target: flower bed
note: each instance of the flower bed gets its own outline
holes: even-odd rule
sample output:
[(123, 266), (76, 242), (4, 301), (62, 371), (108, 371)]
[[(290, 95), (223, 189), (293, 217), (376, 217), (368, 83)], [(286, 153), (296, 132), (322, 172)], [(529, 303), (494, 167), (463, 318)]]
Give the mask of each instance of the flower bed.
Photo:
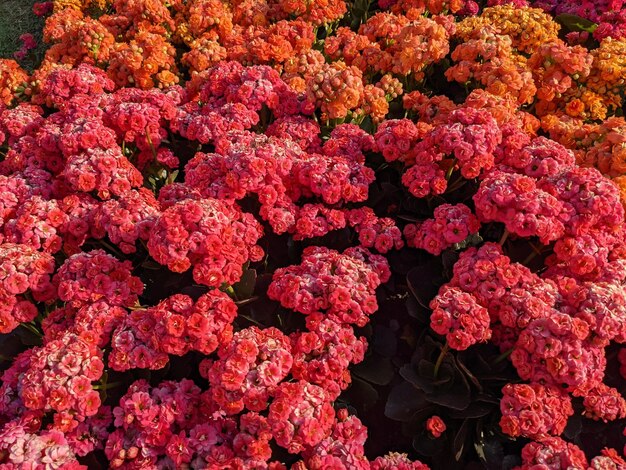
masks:
[[(47, 18), (43, 34), (48, 47), (40, 66), (28, 74), (14, 59), (0, 59), (0, 468), (397, 469), (624, 469), (626, 410), (626, 186), (624, 98), (626, 91), (626, 7), (622, 1), (586, 2), (435, 0), (323, 0), (56, 0), (37, 4), (34, 13)], [(16, 59), (24, 59), (35, 45), (28, 35)]]

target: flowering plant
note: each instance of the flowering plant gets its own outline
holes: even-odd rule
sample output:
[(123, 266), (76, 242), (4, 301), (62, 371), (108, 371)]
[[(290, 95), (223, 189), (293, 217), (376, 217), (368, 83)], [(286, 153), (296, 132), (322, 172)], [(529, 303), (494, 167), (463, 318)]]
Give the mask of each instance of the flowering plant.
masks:
[[(589, 2), (434, 0), (325, 1), (277, 0), (54, 0), (36, 5), (35, 13), (46, 17), (43, 38), (49, 46), (39, 66), (27, 73), (13, 58), (0, 61), (0, 468), (51, 468), (370, 469), (485, 468), (528, 469), (623, 469), (626, 438), (626, 123), (623, 111), (626, 88), (626, 3), (619, 1)], [(23, 35), (24, 49), (14, 56), (20, 61), (34, 42)]]

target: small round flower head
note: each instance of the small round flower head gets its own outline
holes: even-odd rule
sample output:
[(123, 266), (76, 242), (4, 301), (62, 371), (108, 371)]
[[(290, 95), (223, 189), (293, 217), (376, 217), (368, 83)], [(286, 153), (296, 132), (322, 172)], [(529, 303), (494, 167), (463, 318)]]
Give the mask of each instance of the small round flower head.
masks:
[(181, 356), (192, 350), (207, 355), (216, 350), (220, 345), (228, 344), (232, 337), (232, 322), (235, 318), (237, 313), (236, 305), (228, 295), (218, 290), (211, 290), (193, 302), (191, 298), (185, 295), (177, 294), (161, 302), (156, 306), (149, 309), (145, 314), (153, 316), (156, 323), (153, 330), (149, 333), (161, 352)]
[(589, 470), (611, 470), (615, 469), (618, 470), (622, 468), (626, 468), (626, 461), (615, 449), (605, 448), (601, 450), (601, 455), (594, 457), (590, 462)]
[(531, 442), (525, 445), (522, 451), (522, 465), (514, 468), (517, 470), (529, 470), (540, 466), (547, 469), (554, 470), (565, 468), (587, 469), (587, 460), (584, 453), (580, 448), (573, 444), (569, 443), (558, 437), (550, 437), (538, 442)]
[(414, 149), (415, 159), (418, 163), (440, 160), (444, 157), (449, 156), (455, 159), (464, 178), (471, 179), (480, 176), (482, 172), (490, 170), (494, 165), (494, 151), (503, 138), (497, 122), (488, 111), (469, 107), (453, 110), (442, 125), (434, 127)]
[(364, 454), (364, 445), (367, 438), (367, 429), (356, 416), (349, 416), (346, 407), (337, 411), (337, 416), (332, 429), (331, 435), (312, 448), (306, 449), (303, 453), (307, 467), (312, 470), (321, 470), (331, 468), (339, 470), (370, 470), (370, 465)]
[(575, 161), (575, 156), (572, 152), (560, 144), (545, 137), (537, 137), (529, 141), (518, 149), (511, 147), (516, 146), (515, 139), (519, 137), (514, 133), (508, 135), (505, 144), (509, 151), (503, 151), (500, 158), (498, 158), (499, 168), (508, 171), (512, 170), (531, 177), (539, 179), (545, 177), (552, 177), (557, 176), (567, 169), (573, 168)]
[(20, 381), (20, 396), (26, 407), (35, 410), (62, 412), (68, 412), (73, 416), (66, 430), (71, 429), (86, 417), (96, 414), (101, 403), (99, 393), (92, 388), (91, 383), (101, 377), (104, 367), (102, 360), (102, 352), (94, 345), (88, 343), (78, 336), (72, 333), (66, 333), (61, 339), (52, 341), (36, 349), (30, 359), (29, 368)]
[(3, 466), (10, 468), (41, 468), (80, 469), (87, 468), (76, 461), (76, 455), (72, 450), (63, 432), (56, 430), (46, 430), (36, 433), (23, 426), (19, 421), (13, 421), (4, 425), (0, 432), (0, 451), (3, 455)]
[(222, 345), (218, 352), (219, 359), (211, 364), (207, 377), (212, 384), (211, 393), (214, 401), (228, 414), (237, 414), (245, 408), (251, 411), (260, 412), (267, 408), (269, 399), (274, 393), (277, 387), (290, 371), (293, 361), (288, 338), (276, 328), (270, 328), (263, 330), (253, 326), (235, 333), (231, 341)]
[(378, 457), (373, 461), (371, 463), (371, 470), (429, 470), (430, 467), (418, 461), (411, 461), (406, 454), (391, 452), (384, 456)]
[(268, 295), (271, 299), (279, 300), (284, 307), (296, 310), (306, 315), (323, 311), (340, 324), (349, 324), (366, 325), (369, 315), (376, 311), (377, 305), (375, 294), (376, 287), (389, 279), (389, 269), (386, 261), (381, 255), (373, 255), (363, 248), (349, 248), (342, 254), (324, 247), (309, 247), (304, 250), (301, 264), (276, 270), (268, 290)]
[(447, 343), (452, 349), (463, 350), (476, 343), (486, 341), (491, 337), (490, 318), (487, 309), (479, 304), (474, 296), (455, 287), (443, 286), (436, 297), (431, 301), (430, 306), (433, 311), (431, 315), (430, 324), (432, 329), (437, 333), (446, 336)]
[(471, 235), (476, 234), (481, 226), (477, 217), (472, 213), (470, 208), (463, 204), (443, 204), (435, 209), (433, 218), (417, 224), (409, 224), (405, 227), (404, 232), (408, 246), (423, 249), (434, 255), (439, 255), (444, 250), (467, 239)]
[(334, 412), (330, 401), (324, 389), (318, 386), (310, 384), (304, 381), (286, 382), (279, 385), (274, 394), (274, 399), (269, 408), (268, 422), (270, 426), (272, 434), (278, 445), (287, 449), (291, 453), (298, 453), (310, 446), (314, 446), (330, 435), (334, 419)]
[(114, 87), (114, 83), (109, 79), (104, 71), (92, 65), (83, 63), (72, 69), (58, 68), (49, 73), (40, 88), (41, 92), (40, 98), (49, 106), (53, 106), (60, 109), (73, 97), (77, 95), (98, 96), (102, 95), (106, 91), (111, 92)]
[(502, 417), (500, 421), (500, 426), (504, 433), (512, 437), (524, 436), (533, 439), (539, 439), (549, 436), (559, 436), (565, 428), (568, 418), (574, 413), (569, 396), (556, 387), (537, 384), (507, 384), (503, 389), (503, 397), (500, 402)]
[(354, 66), (348, 66), (343, 62), (339, 61), (323, 65), (321, 70), (307, 83), (307, 96), (309, 100), (316, 103), (322, 111), (322, 119), (326, 121), (344, 118), (348, 115), (349, 111), (357, 108), (363, 99), (364, 89), (361, 70)]
[(445, 177), (445, 173), (436, 162), (428, 162), (426, 163), (417, 163), (409, 167), (402, 176), (402, 183), (409, 191), (412, 195), (418, 198), (423, 198), (430, 195), (437, 195), (442, 194), (446, 191), (448, 182)]
[(66, 260), (56, 273), (53, 280), (58, 290), (59, 298), (74, 307), (80, 307), (99, 300), (104, 299), (112, 306), (132, 306), (136, 303), (138, 296), (143, 290), (143, 284), (139, 278), (131, 275), (132, 265), (130, 261), (121, 261), (101, 250), (92, 250), (94, 251), (77, 253)]
[(191, 461), (191, 456), (187, 448), (186, 432), (203, 421), (208, 421), (209, 417), (202, 410), (201, 390), (190, 380), (184, 379), (179, 382), (169, 381), (162, 382), (153, 388), (144, 380), (139, 380), (130, 385), (126, 394), (120, 399), (119, 404), (113, 410), (115, 430), (108, 436), (104, 450), (112, 468), (149, 465), (154, 466), (159, 458), (166, 456), (181, 465)]
[(359, 240), (364, 248), (374, 248), (379, 252), (384, 254), (393, 249), (400, 249), (404, 244), (402, 240), (402, 234), (392, 218), (378, 218), (370, 207), (362, 207), (362, 208), (350, 210), (347, 215), (348, 222), (355, 230), (359, 235)]
[(149, 239), (150, 233), (160, 213), (158, 203), (154, 197), (153, 193), (146, 188), (140, 188), (136, 190), (131, 190), (117, 199), (111, 199), (100, 204), (93, 214), (95, 230), (101, 233), (105, 232), (112, 243), (119, 247), (124, 254), (135, 253), (137, 240), (145, 241)]
[(435, 415), (429, 418), (426, 423), (426, 428), (432, 437), (438, 438), (445, 432), (446, 428), (445, 423), (439, 416)]
[(351, 383), (351, 379), (348, 367), (363, 360), (367, 346), (365, 338), (357, 338), (352, 327), (338, 324), (330, 318), (326, 318), (321, 314), (312, 314), (307, 317), (307, 327), (309, 331), (292, 334), (290, 339), (292, 344), (293, 362), (291, 373), (294, 378), (306, 381), (324, 388), (331, 399), (336, 399), (345, 388)]
[(583, 396), (602, 381), (606, 364), (604, 349), (593, 345), (587, 339), (589, 335), (589, 325), (581, 319), (573, 318), (566, 314), (554, 311), (549, 316), (533, 320), (521, 332), (511, 356), (512, 362), (522, 379), (537, 382), (541, 380), (548, 384), (553, 384), (577, 396)]
[(122, 196), (133, 188), (139, 188), (143, 182), (143, 178), (141, 174), (118, 149), (106, 149), (94, 148), (82, 153), (71, 156), (68, 160), (64, 170), (65, 179), (73, 190), (88, 193), (94, 192), (99, 197), (105, 200), (113, 196)]
[(421, 133), (419, 127), (410, 120), (406, 119), (390, 119), (386, 120), (378, 126), (375, 136), (378, 151), (382, 154), (386, 161), (390, 162), (395, 161), (406, 161), (409, 157), (411, 151), (417, 143), (419, 139), (423, 137), (423, 130)]
[(490, 222), (494, 221), (504, 223), (508, 231), (521, 237), (537, 236), (542, 243), (546, 244), (561, 237), (565, 230), (564, 222), (566, 218), (564, 204), (557, 196), (543, 190), (538, 186), (535, 180), (529, 177), (517, 174), (494, 171), (482, 181), (479, 189), (473, 198), (475, 203), (477, 216), (483, 222)]
[(586, 416), (595, 420), (601, 420), (607, 422), (626, 417), (626, 401), (617, 389), (608, 386), (601, 382), (599, 385), (588, 392), (584, 397), (585, 415)]
[(588, 168), (574, 167), (552, 178), (541, 180), (538, 185), (538, 189), (549, 193), (563, 204), (564, 210), (569, 216), (565, 219), (565, 233), (574, 237), (580, 235), (590, 233), (595, 236), (597, 232), (605, 232), (609, 235), (615, 234), (624, 219), (624, 209), (621, 204), (619, 190), (615, 184), (605, 177), (596, 168)]
[(298, 209), (294, 227), (289, 231), (293, 233), (294, 240), (302, 240), (308, 238), (319, 237), (323, 236), (332, 231), (340, 229), (345, 227), (346, 223), (344, 212), (339, 210), (329, 208), (325, 205), (321, 204), (306, 204)]
[(157, 261), (175, 272), (184, 272), (193, 266), (193, 274), (195, 282), (212, 287), (220, 287), (223, 283), (232, 284), (238, 281), (242, 274), (242, 266), (248, 261), (258, 261), (262, 256), (262, 250), (255, 244), (262, 234), (262, 228), (252, 215), (242, 212), (237, 205), (216, 199), (203, 199), (197, 200), (187, 199), (177, 203), (163, 211), (150, 234), (148, 248), (151, 256)]
[(115, 371), (123, 372), (134, 368), (156, 370), (164, 368), (167, 364), (169, 359), (168, 354), (162, 351), (159, 346), (159, 338), (154, 334), (157, 320), (153, 315), (148, 315), (142, 310), (134, 310), (118, 322), (111, 336), (111, 352), (108, 358), (108, 366)]
[(39, 313), (33, 302), (23, 296), (30, 291), (36, 301), (51, 300), (54, 296), (54, 288), (50, 281), (50, 277), (54, 270), (54, 260), (50, 254), (37, 251), (27, 245), (5, 243), (0, 245), (0, 306), (0, 333), (6, 334), (11, 332), (22, 322), (32, 321)]

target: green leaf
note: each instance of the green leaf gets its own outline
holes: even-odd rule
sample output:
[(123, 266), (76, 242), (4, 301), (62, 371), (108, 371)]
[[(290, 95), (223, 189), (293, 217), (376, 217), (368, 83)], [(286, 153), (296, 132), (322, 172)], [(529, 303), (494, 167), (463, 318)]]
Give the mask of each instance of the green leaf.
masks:
[(256, 283), (257, 273), (255, 269), (247, 269), (243, 274), (239, 282), (236, 283), (232, 286), (236, 294), (238, 299), (243, 300), (250, 298), (253, 295)]
[(371, 383), (378, 385), (386, 385), (390, 383), (394, 376), (394, 369), (390, 359), (374, 354), (361, 363), (356, 365), (352, 370), (355, 375)]
[(426, 410), (433, 406), (425, 400), (423, 393), (408, 382), (402, 382), (392, 388), (387, 400), (385, 407), (385, 416), (396, 421), (407, 422), (411, 421), (417, 411)]
[(455, 460), (458, 462), (461, 458), (464, 452), (465, 448), (465, 443), (467, 436), (469, 428), (469, 420), (465, 419), (462, 424), (455, 437), (453, 443), (453, 448)]
[(560, 14), (555, 17), (555, 20), (570, 31), (575, 32), (587, 31), (585, 32), (593, 33), (598, 26), (598, 25), (591, 21), (587, 19), (571, 14)]
[(361, 412), (365, 412), (373, 406), (378, 401), (379, 395), (375, 388), (367, 382), (354, 376), (351, 386), (342, 394), (342, 398), (356, 408)]

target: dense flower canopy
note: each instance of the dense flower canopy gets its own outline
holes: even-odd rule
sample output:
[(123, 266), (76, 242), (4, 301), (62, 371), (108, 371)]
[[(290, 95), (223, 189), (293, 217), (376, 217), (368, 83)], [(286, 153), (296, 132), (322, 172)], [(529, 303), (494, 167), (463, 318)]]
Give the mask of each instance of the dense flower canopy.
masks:
[(12, 469), (382, 469), (512, 468), (517, 469), (624, 469), (626, 407), (626, 3), (621, 0), (569, 2), (537, 0), (320, 0), (54, 0), (35, 4), (34, 13), (46, 17), (43, 38), (48, 46), (37, 68), (27, 71), (19, 65), (36, 45), (33, 34), (24, 34), (14, 59), (0, 59), (0, 469)]

